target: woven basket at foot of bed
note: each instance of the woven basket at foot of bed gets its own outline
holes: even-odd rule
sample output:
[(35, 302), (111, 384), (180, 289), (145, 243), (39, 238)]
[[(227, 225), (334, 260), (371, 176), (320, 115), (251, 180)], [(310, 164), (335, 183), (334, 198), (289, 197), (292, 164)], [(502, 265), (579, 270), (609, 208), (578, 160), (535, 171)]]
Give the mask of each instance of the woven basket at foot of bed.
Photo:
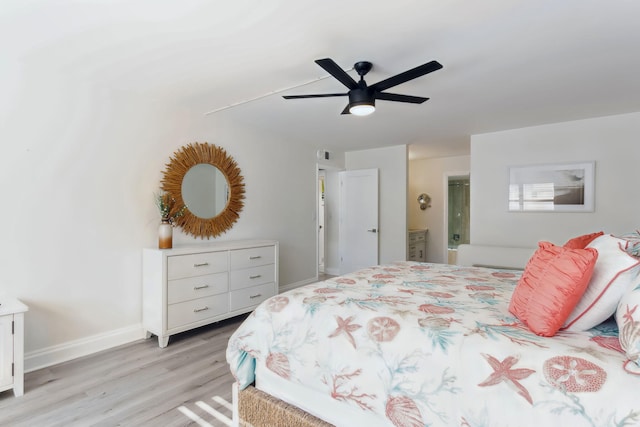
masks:
[(333, 425), (319, 419), (298, 408), (259, 390), (252, 386), (249, 386), (238, 393), (238, 407), (239, 423), (241, 427), (290, 427), (294, 426), (298, 427), (332, 427)]

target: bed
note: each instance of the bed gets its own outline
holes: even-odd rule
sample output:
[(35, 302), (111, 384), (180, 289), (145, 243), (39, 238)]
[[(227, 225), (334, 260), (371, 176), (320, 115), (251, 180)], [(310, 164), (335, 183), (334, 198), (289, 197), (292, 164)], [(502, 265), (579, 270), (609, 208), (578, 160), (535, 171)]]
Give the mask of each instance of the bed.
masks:
[[(523, 278), (522, 264), (542, 249), (522, 249), (516, 257), (513, 250), (496, 248), (493, 260), (473, 263), (473, 248), (469, 248), (458, 265), (401, 262), (376, 266), (276, 295), (259, 306), (228, 340), (227, 360), (237, 381), (234, 387), (234, 420), (238, 425), (381, 426), (640, 426), (640, 370), (628, 344), (622, 349), (619, 325), (639, 327), (633, 313), (609, 318), (584, 331), (560, 329), (550, 337), (539, 335), (510, 311), (514, 291)], [(640, 268), (636, 259), (630, 256), (622, 274), (628, 283), (623, 293), (627, 293)], [(243, 410), (243, 395), (257, 405)], [(486, 254), (486, 250), (476, 248), (474, 252)], [(500, 253), (509, 254), (500, 261)]]

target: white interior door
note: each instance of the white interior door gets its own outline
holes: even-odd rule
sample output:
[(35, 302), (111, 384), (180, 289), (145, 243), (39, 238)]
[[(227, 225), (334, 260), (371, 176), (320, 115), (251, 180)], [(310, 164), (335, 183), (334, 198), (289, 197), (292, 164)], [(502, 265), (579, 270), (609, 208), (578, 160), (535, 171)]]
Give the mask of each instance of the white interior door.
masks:
[(345, 274), (363, 268), (378, 264), (378, 169), (340, 171), (340, 217), (339, 228), (340, 274)]

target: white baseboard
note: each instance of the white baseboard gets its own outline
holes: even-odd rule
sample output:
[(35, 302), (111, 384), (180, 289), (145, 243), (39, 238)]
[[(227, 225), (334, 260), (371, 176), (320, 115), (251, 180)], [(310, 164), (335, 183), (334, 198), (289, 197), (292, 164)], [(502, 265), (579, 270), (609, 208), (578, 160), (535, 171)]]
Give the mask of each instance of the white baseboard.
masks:
[(329, 268), (325, 267), (325, 274), (332, 275), (332, 276), (336, 276), (340, 275), (339, 272), (339, 268)]
[(26, 372), (33, 371), (97, 352), (145, 338), (146, 334), (141, 323), (123, 328), (103, 333), (72, 341), (31, 352), (25, 354), (24, 367)]
[(316, 278), (310, 278), (312, 279), (308, 279), (301, 281), (292, 283), (285, 285), (279, 287), (279, 291), (280, 293), (288, 291), (308, 284), (315, 283), (319, 280)]

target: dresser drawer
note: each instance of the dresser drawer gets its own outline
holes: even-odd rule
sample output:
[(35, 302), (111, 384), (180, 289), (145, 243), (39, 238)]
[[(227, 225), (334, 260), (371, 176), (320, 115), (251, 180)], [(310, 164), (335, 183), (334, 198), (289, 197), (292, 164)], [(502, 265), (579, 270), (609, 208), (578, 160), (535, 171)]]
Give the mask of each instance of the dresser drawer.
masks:
[(267, 265), (231, 271), (230, 274), (230, 290), (236, 290), (275, 281), (275, 264), (271, 264)]
[(227, 295), (224, 294), (220, 295), (216, 295), (169, 305), (167, 316), (167, 329), (170, 329), (207, 319), (207, 318), (226, 313), (229, 309), (229, 305)]
[(250, 248), (230, 251), (230, 268), (233, 270), (269, 264), (273, 264), (275, 261), (275, 250), (274, 246), (267, 246), (263, 247)]
[(180, 302), (223, 293), (228, 292), (228, 272), (219, 273), (202, 276), (191, 277), (183, 279), (177, 279), (168, 281), (168, 293), (167, 300), (169, 304), (172, 304)]
[(409, 235), (409, 243), (417, 243), (422, 242), (426, 240), (426, 233), (424, 232), (410, 232)]
[(232, 311), (257, 305), (272, 296), (276, 294), (274, 282), (265, 284), (239, 290), (233, 291), (229, 293), (230, 309)]
[(188, 277), (200, 276), (225, 271), (227, 270), (228, 260), (228, 256), (226, 251), (208, 252), (172, 256), (168, 258), (167, 263), (168, 272), (167, 273), (169, 280)]

